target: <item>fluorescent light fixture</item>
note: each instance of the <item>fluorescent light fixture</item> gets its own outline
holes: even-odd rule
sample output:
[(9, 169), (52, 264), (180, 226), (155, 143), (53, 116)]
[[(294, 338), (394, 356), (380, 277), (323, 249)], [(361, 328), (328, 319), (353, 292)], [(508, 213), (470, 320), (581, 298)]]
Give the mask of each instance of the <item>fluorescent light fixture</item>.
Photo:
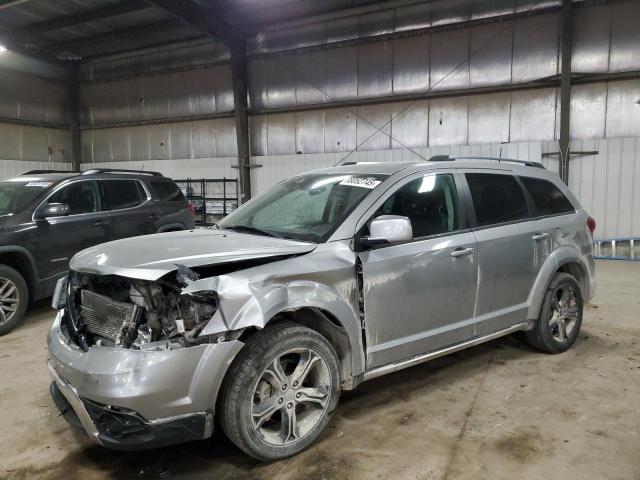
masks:
[(4, 53), (7, 50), (6, 47), (5, 47), (1, 45), (0, 46), (0, 54)]

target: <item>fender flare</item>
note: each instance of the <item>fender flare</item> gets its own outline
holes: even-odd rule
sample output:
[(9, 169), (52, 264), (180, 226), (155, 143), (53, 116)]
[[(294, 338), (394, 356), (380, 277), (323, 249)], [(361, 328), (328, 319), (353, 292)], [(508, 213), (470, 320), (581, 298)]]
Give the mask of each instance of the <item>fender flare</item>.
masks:
[(562, 246), (550, 254), (541, 267), (535, 280), (527, 302), (529, 306), (527, 316), (527, 320), (537, 320), (539, 315), (543, 300), (549, 284), (559, 268), (568, 263), (575, 263), (579, 265), (583, 271), (584, 275), (587, 275), (588, 269), (583, 260), (579, 251), (572, 247), (566, 246)]
[(0, 254), (5, 253), (18, 253), (26, 258), (30, 266), (29, 278), (26, 278), (30, 287), (33, 289), (37, 289), (37, 284), (40, 279), (38, 273), (37, 267), (34, 259), (31, 253), (25, 248), (21, 246), (17, 245), (7, 245), (5, 246), (0, 246)]

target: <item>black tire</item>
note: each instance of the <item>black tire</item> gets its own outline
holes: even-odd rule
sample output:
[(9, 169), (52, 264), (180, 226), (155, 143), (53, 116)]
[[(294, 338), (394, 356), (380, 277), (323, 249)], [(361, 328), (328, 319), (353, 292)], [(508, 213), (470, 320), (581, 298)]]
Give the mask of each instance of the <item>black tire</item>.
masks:
[[(340, 393), (340, 382), (339, 363), (334, 349), (325, 337), (312, 329), (290, 322), (282, 322), (269, 327), (250, 337), (245, 346), (234, 360), (227, 373), (218, 398), (217, 415), (223, 430), (233, 443), (250, 456), (261, 461), (273, 461), (289, 457), (302, 451), (317, 439), (326, 426), (338, 402)], [(287, 373), (287, 360), (282, 372), (286, 374), (286, 381), (280, 383), (264, 381), (268, 377), (275, 380), (275, 376), (266, 375), (267, 370), (271, 371), (276, 361), (282, 366), (282, 359), (288, 359), (289, 352), (297, 349), (309, 353), (312, 367), (307, 370), (306, 378), (322, 376), (330, 385), (322, 385), (325, 405), (321, 406), (312, 401), (294, 400), (290, 395), (301, 396), (300, 389), (309, 390), (302, 383), (298, 386), (292, 381), (302, 362), (302, 353), (293, 372)], [(288, 426), (288, 412), (292, 412), (295, 419), (299, 409), (308, 416), (300, 418), (307, 422), (308, 432), (287, 444), (289, 434), (281, 445), (269, 441), (266, 427), (256, 426), (254, 420), (256, 410), (270, 402), (277, 408), (263, 425), (276, 424), (280, 417), (280, 427)], [(269, 393), (266, 400), (255, 403), (259, 389), (265, 391), (265, 386)], [(279, 428), (274, 428), (274, 432), (281, 432)]]
[[(583, 311), (583, 300), (580, 287), (576, 279), (571, 275), (564, 273), (557, 273), (552, 279), (545, 294), (537, 323), (534, 329), (524, 332), (527, 343), (534, 348), (547, 353), (557, 354), (567, 351), (574, 343), (578, 337), (582, 321)], [(568, 307), (560, 307), (559, 305), (563, 292), (569, 292), (569, 298)], [(561, 325), (565, 326), (563, 336)]]
[[(15, 301), (12, 299), (3, 301), (2, 299), (8, 290), (0, 292), (0, 337), (13, 330), (24, 318), (29, 300), (29, 294), (27, 285), (24, 279), (20, 273), (9, 266), (0, 264), (0, 290), (6, 285), (9, 289), (14, 288), (7, 284), (8, 280), (15, 288), (17, 303), (9, 303)], [(15, 312), (12, 314), (2, 308), (4, 306), (11, 308), (15, 308)], [(12, 315), (10, 319), (6, 320), (8, 315)]]

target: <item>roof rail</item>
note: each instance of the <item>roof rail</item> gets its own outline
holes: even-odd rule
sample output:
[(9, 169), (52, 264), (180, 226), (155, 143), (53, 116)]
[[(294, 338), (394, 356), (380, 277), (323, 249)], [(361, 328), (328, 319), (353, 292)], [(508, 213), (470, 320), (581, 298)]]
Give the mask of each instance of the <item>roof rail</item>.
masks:
[(19, 175), (36, 175), (40, 174), (59, 173), (67, 173), (69, 174), (80, 173), (76, 171), (60, 170), (35, 169), (37, 170), (30, 170), (22, 173)]
[(97, 169), (91, 169), (83, 172), (82, 175), (90, 175), (104, 173), (114, 173), (135, 174), (155, 176), (161, 177), (163, 176), (160, 172), (152, 171), (136, 170), (126, 169), (104, 168)]
[(524, 165), (537, 168), (545, 169), (544, 165), (540, 162), (520, 160), (516, 159), (494, 157), (472, 156), (468, 156), (452, 157), (448, 155), (438, 155), (430, 157), (429, 161), (445, 161), (468, 160), (493, 161), (523, 164)]

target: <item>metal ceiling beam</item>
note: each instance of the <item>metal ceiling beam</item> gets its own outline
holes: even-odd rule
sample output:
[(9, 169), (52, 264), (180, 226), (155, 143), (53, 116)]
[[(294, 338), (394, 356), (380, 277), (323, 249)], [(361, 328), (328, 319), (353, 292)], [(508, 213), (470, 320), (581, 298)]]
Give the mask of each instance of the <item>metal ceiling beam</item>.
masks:
[(23, 28), (19, 31), (27, 33), (40, 33), (82, 24), (93, 21), (106, 19), (116, 16), (149, 8), (150, 6), (145, 0), (133, 0), (126, 2), (97, 8), (70, 15), (64, 15), (30, 25)]
[[(176, 18), (181, 20), (214, 37), (231, 48), (244, 41), (244, 36), (242, 31), (214, 14), (189, 0), (147, 0), (149, 3), (161, 8)], [(212, 1), (211, 10), (215, 9), (217, 1)]]
[(51, 52), (74, 51), (74, 49), (88, 46), (90, 47), (100, 43), (124, 41), (134, 38), (138, 38), (145, 37), (164, 32), (169, 29), (180, 27), (183, 24), (173, 19), (169, 19), (156, 22), (110, 31), (100, 34), (77, 38), (47, 45), (46, 50)]

